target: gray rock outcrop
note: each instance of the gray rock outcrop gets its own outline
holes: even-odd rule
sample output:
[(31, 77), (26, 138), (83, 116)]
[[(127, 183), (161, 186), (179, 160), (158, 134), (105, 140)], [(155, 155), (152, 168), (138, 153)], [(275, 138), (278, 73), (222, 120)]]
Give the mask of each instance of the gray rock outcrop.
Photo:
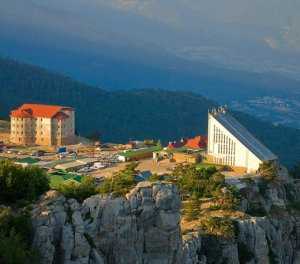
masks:
[(235, 227), (235, 237), (227, 240), (221, 237), (211, 236), (202, 236), (199, 234), (184, 236), (183, 243), (183, 251), (184, 263), (193, 264), (205, 263), (210, 264), (224, 263), (257, 264), (300, 264), (300, 229), (300, 218), (299, 211), (290, 208), (293, 203), (299, 203), (299, 185), (290, 182), (286, 183), (277, 182), (263, 185), (260, 183), (253, 183), (242, 191), (243, 197), (243, 208), (247, 214), (245, 218), (241, 219), (234, 219)]
[(81, 205), (75, 199), (67, 199), (55, 191), (50, 191), (41, 197), (40, 201), (35, 206), (32, 212), (32, 219), (34, 230), (34, 246), (39, 249), (42, 259), (42, 264), (62, 263), (69, 264), (95, 264), (116, 263), (120, 264), (145, 263), (161, 264), (181, 263), (182, 245), (180, 226), (180, 201), (176, 187), (170, 184), (154, 183), (141, 183), (124, 197), (113, 198), (109, 196), (105, 197), (98, 195), (88, 198)]
[(80, 203), (73, 199), (67, 199), (56, 191), (50, 191), (41, 197), (32, 210), (32, 219), (34, 230), (34, 246), (40, 250), (42, 264), (199, 264), (263, 264), (267, 263), (290, 264), (300, 263), (300, 215), (290, 211), (291, 203), (299, 203), (299, 185), (290, 183), (282, 184), (277, 183), (264, 186), (254, 183), (250, 184), (241, 192), (243, 196), (242, 207), (247, 217), (234, 219), (235, 229), (235, 237), (228, 239), (222, 237), (202, 234), (198, 232), (194, 232), (182, 235), (180, 227), (180, 198), (176, 188), (173, 184), (144, 182), (139, 184), (124, 197), (93, 196)]

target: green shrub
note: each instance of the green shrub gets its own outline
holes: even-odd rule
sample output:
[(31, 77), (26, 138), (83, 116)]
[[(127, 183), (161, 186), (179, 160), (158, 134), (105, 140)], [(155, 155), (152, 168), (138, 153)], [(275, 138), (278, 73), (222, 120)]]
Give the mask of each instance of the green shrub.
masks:
[(17, 234), (20, 234), (22, 238), (24, 238), (26, 243), (30, 244), (31, 240), (32, 228), (30, 218), (30, 216), (28, 212), (24, 211), (21, 213), (14, 215), (12, 214), (11, 209), (7, 208), (3, 208), (1, 209), (0, 210), (0, 233), (8, 235), (9, 230), (15, 230)]
[(225, 184), (224, 176), (217, 172), (216, 167), (212, 167), (197, 169), (196, 165), (178, 165), (174, 170), (172, 174), (173, 178), (174, 178), (174, 182), (178, 187), (183, 197), (193, 197), (197, 199), (205, 197), (213, 197), (215, 193), (219, 191)]
[(113, 178), (106, 178), (103, 183), (99, 186), (98, 191), (102, 194), (106, 194), (111, 193), (116, 196), (121, 196), (126, 194), (132, 188), (136, 185), (135, 176), (137, 173), (136, 168), (138, 164), (136, 163), (132, 163), (128, 165), (127, 165), (125, 169), (116, 173), (111, 177)]
[(226, 239), (231, 239), (235, 237), (235, 231), (233, 222), (231, 219), (223, 217), (207, 217), (209, 218), (204, 218), (200, 220), (200, 222), (199, 226), (204, 233), (204, 234), (208, 235), (212, 235), (219, 236)]
[(228, 186), (227, 188), (226, 186), (226, 192), (222, 194), (219, 198), (219, 199), (221, 202), (221, 209), (226, 210), (237, 210), (240, 203), (240, 196), (238, 191), (232, 186)]
[(82, 202), (85, 199), (93, 195), (97, 194), (97, 190), (95, 180), (93, 177), (87, 176), (81, 181), (83, 182), (79, 183), (75, 181), (67, 181), (59, 185), (58, 190), (60, 192), (66, 197), (69, 198), (73, 198), (77, 200)]
[(0, 208), (0, 263), (11, 264), (16, 264), (20, 263), (24, 264), (31, 263), (33, 264), (38, 263), (38, 256), (37, 251), (31, 248), (32, 238), (32, 230), (31, 226), (30, 217), (25, 211), (19, 214), (13, 214), (9, 208)]
[(24, 168), (13, 163), (7, 160), (2, 160), (4, 161), (0, 161), (0, 201), (9, 203), (18, 201), (19, 200), (23, 200), (32, 201), (38, 198), (38, 196), (45, 192), (45, 191), (49, 190), (49, 180), (45, 172), (41, 169), (37, 167), (31, 166)]
[(272, 161), (266, 161), (261, 164), (260, 165), (258, 171), (261, 176), (262, 176), (265, 181), (270, 182), (274, 181), (278, 176), (278, 166)]
[(200, 215), (201, 209), (201, 202), (197, 199), (191, 199), (193, 200), (186, 201), (183, 205), (183, 210), (182, 212), (185, 217), (187, 221), (192, 221), (198, 219)]

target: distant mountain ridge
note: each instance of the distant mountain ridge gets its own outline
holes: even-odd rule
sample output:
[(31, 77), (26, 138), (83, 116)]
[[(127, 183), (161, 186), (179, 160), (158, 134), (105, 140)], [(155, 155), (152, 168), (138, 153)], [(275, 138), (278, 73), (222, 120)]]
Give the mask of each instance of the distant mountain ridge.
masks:
[[(75, 107), (76, 113), (76, 126), (78, 134), (86, 136), (96, 132), (101, 132), (103, 141), (124, 142), (130, 139), (140, 139), (151, 138), (160, 139), (164, 142), (177, 139), (206, 133), (207, 125), (207, 110), (215, 106), (215, 103), (199, 95), (187, 92), (175, 92), (156, 89), (121, 91), (109, 92), (105, 90), (87, 85), (55, 73), (51, 73), (39, 67), (17, 62), (13, 60), (0, 58), (0, 118), (7, 118), (11, 109), (25, 102), (38, 103), (58, 104)], [(271, 125), (241, 113), (235, 113), (236, 117), (253, 133), (269, 147), (274, 153), (278, 155), (285, 164), (292, 165), (300, 160), (300, 130)]]
[[(231, 43), (225, 31), (220, 36), (207, 28), (210, 24), (197, 25), (198, 30), (190, 32), (181, 31), (167, 24), (147, 17), (113, 8), (107, 1), (91, 0), (88, 4), (83, 0), (72, 1), (68, 0), (39, 1), (35, 0), (24, 2), (17, 0), (4, 0), (0, 14), (0, 54), (7, 56), (65, 74), (75, 79), (92, 85), (105, 87), (110, 90), (123, 89), (136, 89), (157, 88), (173, 90), (183, 90), (203, 94), (212, 99), (222, 103), (264, 96), (290, 97), (300, 99), (300, 82), (272, 72), (274, 67), (268, 67), (261, 73), (242, 70), (240, 66), (234, 69), (223, 67), (221, 63), (195, 59), (200, 53), (205, 57), (214, 58), (218, 50), (225, 46), (225, 61), (231, 60), (233, 55), (226, 53), (227, 45), (239, 55), (239, 47), (245, 45), (247, 49), (246, 57), (253, 57), (248, 55), (248, 50), (258, 51), (256, 47), (247, 37), (248, 29), (240, 31), (238, 45)], [(277, 55), (265, 48), (259, 52), (252, 52), (258, 58), (253, 65), (257, 65), (263, 55), (267, 53), (267, 61)], [(145, 3), (156, 2), (155, 6), (163, 5), (165, 10), (173, 1), (167, 1), (168, 5), (163, 4), (159, 1), (144, 1)], [(280, 56), (278, 61), (282, 61), (284, 56)], [(292, 61), (288, 61), (287, 65), (293, 65)], [(124, 1), (129, 3), (141, 1)], [(268, 64), (262, 60), (261, 65)], [(283, 72), (291, 71), (284, 68)], [(238, 56), (238, 62), (243, 60)], [(249, 64), (247, 59), (243, 64)], [(205, 50), (211, 48), (213, 52)], [(298, 63), (297, 58), (293, 59)]]

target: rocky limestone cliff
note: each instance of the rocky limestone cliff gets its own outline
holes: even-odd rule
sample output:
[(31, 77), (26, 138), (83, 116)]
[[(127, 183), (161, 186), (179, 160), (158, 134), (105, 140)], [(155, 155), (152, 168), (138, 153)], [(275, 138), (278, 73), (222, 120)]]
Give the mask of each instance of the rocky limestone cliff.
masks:
[(245, 217), (233, 217), (235, 229), (235, 236), (231, 238), (210, 235), (197, 231), (182, 235), (180, 224), (180, 199), (176, 187), (171, 184), (161, 183), (141, 183), (124, 197), (103, 197), (99, 195), (88, 198), (81, 204), (73, 199), (67, 199), (55, 191), (51, 191), (42, 196), (35, 206), (32, 212), (32, 220), (34, 228), (34, 246), (40, 250), (43, 264), (61, 263), (66, 264), (129, 264), (133, 263), (154, 264), (209, 264), (240, 263), (255, 264), (276, 263), (285, 264), (300, 263), (300, 215), (293, 205), (299, 202), (299, 186), (293, 182), (260, 184), (250, 181), (241, 191), (242, 196), (241, 211), (245, 212)]
[(180, 263), (182, 245), (180, 227), (180, 201), (176, 187), (170, 184), (159, 184), (141, 183), (124, 197), (117, 198), (96, 196), (90, 197), (80, 204), (74, 199), (66, 199), (54, 190), (45, 194), (36, 205), (32, 212), (32, 218), (34, 229), (34, 246), (40, 249), (43, 264), (61, 263), (70, 264), (95, 264), (116, 263), (120, 264), (133, 263)]
[(222, 263), (271, 264), (275, 263), (282, 264), (295, 264), (300, 263), (300, 218), (299, 205), (295, 209), (295, 205), (299, 203), (300, 186), (295, 182), (291, 181), (285, 182), (274, 182), (268, 183), (259, 181), (257, 182), (251, 181), (241, 190), (242, 198), (240, 210), (246, 213), (243, 217), (233, 217), (233, 221), (235, 228), (235, 236), (229, 240), (219, 236), (205, 235), (199, 233), (188, 234), (183, 236), (183, 253), (184, 258), (182, 263), (194, 264), (199, 263), (224, 264)]

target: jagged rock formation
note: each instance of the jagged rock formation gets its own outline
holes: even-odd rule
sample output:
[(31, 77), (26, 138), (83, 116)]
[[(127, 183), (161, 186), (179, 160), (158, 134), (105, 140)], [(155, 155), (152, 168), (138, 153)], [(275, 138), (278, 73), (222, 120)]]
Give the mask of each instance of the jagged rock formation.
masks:
[(73, 199), (67, 199), (55, 191), (51, 191), (45, 194), (35, 206), (32, 212), (32, 218), (34, 229), (34, 246), (40, 250), (43, 264), (61, 263), (66, 264), (129, 264), (133, 263), (158, 264), (207, 264), (240, 263), (255, 264), (276, 263), (285, 264), (300, 263), (299, 255), (300, 249), (300, 219), (295, 210), (291, 209), (291, 204), (299, 201), (299, 186), (291, 182), (281, 183), (271, 183), (263, 185), (250, 181), (241, 192), (243, 197), (241, 210), (246, 212), (245, 217), (233, 219), (235, 226), (235, 237), (229, 239), (218, 236), (208, 235), (198, 232), (182, 235), (180, 227), (180, 200), (176, 187), (170, 184), (162, 183), (149, 183), (145, 182), (140, 184), (124, 197), (119, 198), (95, 196), (88, 198), (81, 204)]
[(248, 183), (246, 187), (241, 190), (243, 199), (241, 204), (243, 205), (241, 209), (246, 212), (245, 217), (233, 219), (235, 226), (235, 237), (230, 239), (209, 235), (200, 235), (199, 233), (189, 234), (183, 237), (183, 241), (184, 263), (195, 263), (219, 264), (226, 263), (241, 264), (245, 263), (250, 264), (267, 264), (265, 263), (293, 264), (300, 263), (299, 253), (300, 251), (300, 219), (299, 208), (292, 208), (294, 203), (299, 203), (299, 185), (291, 181), (286, 182), (274, 182), (270, 183), (260, 182), (254, 182)]
[(56, 191), (50, 191), (43, 196), (32, 211), (32, 215), (34, 230), (34, 246), (40, 249), (43, 264), (59, 263), (72, 264), (77, 264), (134, 263), (180, 263), (181, 251), (180, 213), (179, 215), (180, 201), (176, 187), (170, 184), (159, 184), (141, 183), (125, 197), (118, 198), (94, 196), (87, 199), (80, 205), (75, 199), (66, 199)]

